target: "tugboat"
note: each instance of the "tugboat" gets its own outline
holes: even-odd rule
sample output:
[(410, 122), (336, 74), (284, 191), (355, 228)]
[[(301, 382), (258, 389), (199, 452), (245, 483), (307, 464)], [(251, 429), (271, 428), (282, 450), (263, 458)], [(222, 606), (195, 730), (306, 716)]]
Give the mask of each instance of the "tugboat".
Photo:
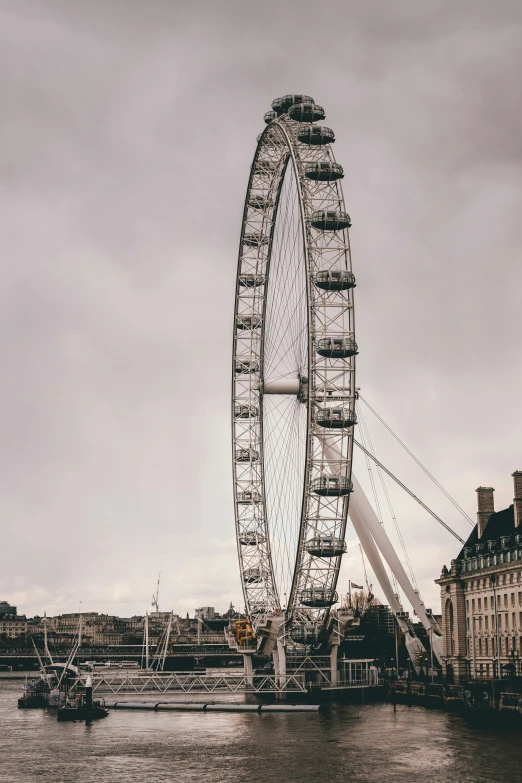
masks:
[(57, 714), (58, 721), (72, 721), (81, 720), (89, 721), (106, 717), (109, 713), (107, 709), (98, 701), (93, 701), (92, 694), (92, 678), (88, 677), (85, 687), (85, 693), (81, 693), (72, 698), (69, 698), (63, 706), (58, 707)]
[(40, 678), (31, 680), (25, 684), (22, 697), (18, 699), (18, 708), (32, 709), (45, 708), (47, 705), (48, 696), (51, 689), (48, 681), (42, 677)]

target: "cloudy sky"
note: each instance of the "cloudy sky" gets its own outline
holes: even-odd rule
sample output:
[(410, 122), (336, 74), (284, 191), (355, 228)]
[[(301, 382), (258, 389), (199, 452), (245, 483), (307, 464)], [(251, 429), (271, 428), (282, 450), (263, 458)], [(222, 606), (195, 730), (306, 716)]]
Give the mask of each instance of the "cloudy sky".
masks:
[[(495, 486), (498, 509), (513, 499), (511, 472), (521, 468), (521, 342), (522, 9), (519, 0), (343, 1), (318, 4), (308, 0), (189, 2), (176, 0), (4, 0), (0, 3), (0, 193), (1, 333), (0, 596), (27, 613), (90, 610), (129, 614), (146, 610), (159, 572), (163, 573), (159, 607), (183, 613), (199, 605), (241, 605), (231, 494), (229, 403), (234, 280), (243, 199), (256, 137), (272, 98), (290, 92), (310, 93), (326, 110), (328, 123), (336, 132), (335, 154), (345, 169), (344, 191), (354, 227), (351, 234), (357, 286), (358, 383), (371, 403), (472, 516), (476, 486)], [(392, 490), (393, 504), (427, 606), (439, 607), (434, 580), (460, 545), (408, 498)], [(368, 416), (379, 457), (463, 536), (472, 529)], [(351, 529), (339, 589), (364, 578), (357, 543)], [(359, 480), (367, 482), (366, 464), (357, 456)]]

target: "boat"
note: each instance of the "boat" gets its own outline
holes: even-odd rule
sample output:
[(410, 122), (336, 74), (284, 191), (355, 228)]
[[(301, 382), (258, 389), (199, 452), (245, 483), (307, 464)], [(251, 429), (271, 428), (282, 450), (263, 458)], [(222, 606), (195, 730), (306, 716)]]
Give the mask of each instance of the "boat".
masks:
[(48, 682), (44, 677), (34, 678), (24, 684), (23, 694), (18, 700), (18, 708), (33, 709), (44, 708), (47, 706), (47, 702), (50, 691), (50, 686)]
[(58, 707), (57, 712), (57, 718), (59, 722), (66, 721), (75, 721), (79, 720), (86, 721), (90, 721), (102, 718), (108, 716), (109, 712), (101, 701), (94, 701), (92, 697), (92, 679), (88, 677), (85, 687), (85, 693), (78, 693), (73, 696), (69, 696), (63, 706)]

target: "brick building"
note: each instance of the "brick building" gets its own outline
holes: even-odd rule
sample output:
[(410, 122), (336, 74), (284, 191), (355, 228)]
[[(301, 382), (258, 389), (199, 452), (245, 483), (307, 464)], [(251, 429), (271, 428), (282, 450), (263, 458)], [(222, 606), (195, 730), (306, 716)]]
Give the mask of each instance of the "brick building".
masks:
[(522, 674), (522, 541), (522, 471), (512, 474), (514, 482), (514, 503), (506, 509), (494, 512), (494, 488), (481, 486), (476, 490), (478, 499), (477, 523), (458, 555), (451, 563), (450, 569), (443, 567), (441, 576), (436, 582), (440, 585), (444, 647), (444, 668), (449, 679), (458, 680), (465, 677), (495, 677), (511, 673)]

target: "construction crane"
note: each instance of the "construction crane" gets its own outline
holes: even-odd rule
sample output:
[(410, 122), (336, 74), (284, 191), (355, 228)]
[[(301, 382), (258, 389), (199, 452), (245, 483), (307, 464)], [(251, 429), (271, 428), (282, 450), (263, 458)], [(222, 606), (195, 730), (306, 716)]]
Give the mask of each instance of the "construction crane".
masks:
[(152, 597), (152, 607), (156, 609), (154, 610), (159, 613), (159, 595), (160, 583), (161, 571), (158, 576), (156, 593)]

